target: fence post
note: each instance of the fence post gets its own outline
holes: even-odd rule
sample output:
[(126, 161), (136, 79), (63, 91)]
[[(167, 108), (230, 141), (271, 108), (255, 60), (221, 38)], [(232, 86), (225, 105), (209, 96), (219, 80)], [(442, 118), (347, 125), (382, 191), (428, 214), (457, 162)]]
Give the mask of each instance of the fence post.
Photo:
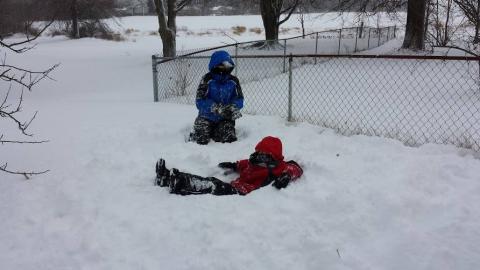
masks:
[(363, 20), (360, 25), (359, 38), (362, 39), (363, 35), (364, 24)]
[(369, 28), (368, 36), (367, 49), (370, 49), (370, 42), (371, 28)]
[(293, 86), (292, 79), (293, 81), (292, 72), (292, 66), (293, 58), (292, 54), (290, 54), (289, 61), (289, 76), (288, 95), (288, 116), (287, 120), (290, 122), (291, 122), (293, 118), (292, 117), (292, 84)]
[(396, 38), (396, 25), (394, 25), (393, 39), (394, 38)]
[(288, 40), (284, 39), (284, 55), (283, 59), (284, 57), (283, 66), (283, 73), (287, 72), (286, 71), (286, 49), (287, 41)]
[[(316, 38), (315, 51), (315, 55), (319, 54), (318, 53), (318, 32), (316, 32)], [(315, 57), (315, 64), (317, 64), (317, 57)]]
[[(480, 84), (480, 59), (478, 62), (478, 78), (477, 79), (479, 83), (477, 84)], [(479, 87), (480, 89), (480, 86)]]
[(154, 102), (158, 102), (159, 101), (158, 88), (158, 76), (157, 63), (155, 55), (152, 55), (152, 66), (153, 82), (153, 86)]
[(235, 46), (235, 67), (234, 71), (235, 69), (234, 75), (237, 76), (238, 66), (238, 43), (236, 43)]
[(381, 28), (377, 28), (378, 36), (378, 40), (377, 47), (381, 46), (380, 45), (381, 33)]
[(342, 30), (341, 28), (339, 31), (339, 38), (338, 51), (338, 55), (340, 55), (341, 45)]
[(354, 52), (357, 52), (357, 47), (358, 37), (359, 29), (357, 26), (356, 30), (356, 34), (355, 43)]

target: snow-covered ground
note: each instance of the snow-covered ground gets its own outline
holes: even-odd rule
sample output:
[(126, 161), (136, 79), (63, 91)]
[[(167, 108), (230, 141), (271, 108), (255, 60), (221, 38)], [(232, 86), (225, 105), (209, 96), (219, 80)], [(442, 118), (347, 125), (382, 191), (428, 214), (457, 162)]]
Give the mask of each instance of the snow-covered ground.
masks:
[[(278, 117), (246, 115), (237, 122), (239, 141), (231, 144), (211, 143), (205, 146), (184, 142), (184, 135), (189, 131), (197, 112), (192, 106), (152, 102), (151, 55), (159, 51), (160, 42), (157, 36), (140, 35), (125, 42), (114, 42), (91, 39), (69, 40), (62, 37), (40, 39), (36, 48), (21, 56), (7, 55), (10, 64), (40, 69), (56, 63), (62, 64), (52, 75), (57, 81), (45, 81), (24, 97), (25, 119), (31, 112), (40, 111), (31, 127), (36, 139), (49, 139), (49, 143), (37, 145), (0, 145), (0, 162), (8, 161), (9, 169), (50, 169), (50, 173), (27, 180), (20, 176), (0, 174), (0, 269), (309, 269), (480, 269), (480, 162), (478, 153), (454, 147), (430, 144), (417, 148), (406, 147), (398, 141), (366, 136), (341, 136), (328, 129), (303, 123), (287, 123)], [(169, 194), (165, 189), (153, 186), (154, 164), (158, 157), (165, 157), (168, 166), (198, 174), (216, 176), (229, 181), (216, 166), (218, 162), (240, 159), (250, 154), (258, 141), (268, 134), (283, 139), (286, 158), (296, 160), (305, 168), (305, 174), (298, 182), (280, 191), (268, 186), (244, 197), (236, 196), (217, 197), (208, 195), (184, 197)], [(187, 49), (217, 45), (228, 40), (224, 35), (180, 35), (178, 47)], [(127, 28), (156, 29), (154, 17), (122, 19)], [(214, 17), (229, 27), (240, 24), (232, 17)], [(196, 23), (179, 23), (194, 31), (202, 23), (211, 23), (208, 17)], [(1, 133), (14, 136), (15, 128), (1, 123)]]

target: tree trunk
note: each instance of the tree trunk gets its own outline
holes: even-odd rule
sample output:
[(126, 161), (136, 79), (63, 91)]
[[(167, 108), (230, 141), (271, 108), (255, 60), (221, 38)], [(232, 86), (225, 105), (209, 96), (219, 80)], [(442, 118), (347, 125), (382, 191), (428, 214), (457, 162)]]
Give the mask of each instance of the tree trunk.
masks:
[(407, 22), (406, 26), (405, 37), (402, 47), (403, 48), (418, 50), (423, 50), (425, 46), (424, 32), (425, 28), (426, 0), (408, 0), (407, 17)]
[(476, 44), (480, 43), (480, 30), (479, 32), (480, 28), (480, 24), (479, 26), (480, 23), (477, 23), (475, 27), (475, 35), (473, 41), (474, 44)]
[(453, 0), (448, 0), (447, 3), (447, 17), (445, 21), (444, 32), (442, 43), (442, 46), (446, 46), (450, 40), (448, 29), (449, 29), (449, 25), (451, 9), (451, 1)]
[(273, 44), (278, 41), (279, 29), (279, 22), (280, 10), (282, 6), (283, 2), (282, 0), (260, 0), (260, 10), (265, 31), (265, 38), (268, 44)]
[(473, 23), (475, 23), (475, 34), (474, 38), (473, 43), (476, 44), (480, 43), (480, 8), (480, 0), (478, 0), (477, 3), (476, 16), (477, 20)]
[(71, 11), (72, 29), (72, 34), (71, 32), (72, 37), (77, 39), (80, 38), (78, 23), (78, 15), (77, 0), (72, 0), (71, 5)]
[(203, 0), (201, 6), (201, 12), (202, 16), (204, 16), (208, 15), (208, 0)]
[(176, 9), (175, 11), (176, 4), (176, 0), (167, 0), (167, 11), (164, 5), (163, 0), (155, 0), (155, 3), (158, 20), (159, 25), (159, 29), (158, 31), (162, 40), (163, 48), (163, 57), (176, 57), (176, 22), (175, 24), (176, 16)]
[(155, 6), (153, 1), (155, 0), (147, 0), (148, 13), (150, 14), (154, 14), (155, 12)]
[(162, 40), (163, 48), (163, 56), (166, 57), (175, 57), (176, 55), (176, 40), (175, 36), (172, 32), (167, 30), (168, 31), (161, 31), (160, 34)]
[(426, 39), (428, 34), (429, 23), (430, 19), (431, 11), (431, 6), (432, 0), (427, 0), (426, 5), (426, 11), (425, 22), (424, 35), (424, 39)]

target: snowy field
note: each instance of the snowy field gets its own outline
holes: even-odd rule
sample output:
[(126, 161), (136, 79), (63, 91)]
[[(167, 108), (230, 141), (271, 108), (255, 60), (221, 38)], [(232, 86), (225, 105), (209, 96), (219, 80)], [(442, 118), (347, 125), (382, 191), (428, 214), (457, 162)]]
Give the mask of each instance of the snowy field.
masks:
[[(328, 129), (303, 123), (288, 123), (277, 117), (245, 115), (237, 123), (239, 141), (231, 144), (211, 143), (205, 146), (184, 142), (184, 135), (189, 131), (197, 111), (193, 106), (152, 102), (151, 55), (160, 51), (160, 39), (147, 33), (158, 28), (154, 17), (122, 18), (123, 28), (140, 29), (123, 43), (91, 39), (69, 40), (63, 37), (41, 37), (35, 49), (21, 56), (8, 54), (7, 61), (11, 64), (38, 69), (61, 63), (53, 75), (56, 81), (45, 81), (24, 97), (25, 120), (33, 111), (40, 111), (30, 130), (38, 140), (49, 139), (49, 143), (37, 145), (3, 145), (0, 149), (0, 162), (8, 161), (9, 169), (52, 170), (47, 174), (27, 180), (20, 176), (0, 174), (0, 269), (117, 269), (412, 269), (480, 269), (480, 154), (449, 146), (431, 144), (416, 148), (407, 147), (398, 141), (366, 136), (341, 136)], [(216, 166), (218, 162), (235, 160), (248, 156), (258, 141), (268, 134), (283, 139), (285, 158), (297, 160), (304, 168), (306, 174), (297, 182), (281, 192), (268, 186), (245, 196), (214, 197), (209, 195), (184, 197), (170, 194), (165, 189), (153, 186), (154, 165), (158, 157), (165, 157), (168, 166), (198, 174), (216, 176), (229, 181)], [(225, 29), (241, 24), (261, 28), (261, 19), (250, 16), (246, 18), (236, 17), (179, 18), (179, 25), (198, 33), (222, 24)], [(212, 30), (210, 35), (179, 35), (179, 48), (189, 49), (219, 45), (230, 39)], [(0, 134), (15, 136), (15, 128), (1, 121)], [(318, 28), (330, 26), (331, 20), (319, 20), (314, 23)], [(262, 38), (254, 33), (238, 37), (244, 40)], [(292, 20), (292, 27), (299, 23)]]

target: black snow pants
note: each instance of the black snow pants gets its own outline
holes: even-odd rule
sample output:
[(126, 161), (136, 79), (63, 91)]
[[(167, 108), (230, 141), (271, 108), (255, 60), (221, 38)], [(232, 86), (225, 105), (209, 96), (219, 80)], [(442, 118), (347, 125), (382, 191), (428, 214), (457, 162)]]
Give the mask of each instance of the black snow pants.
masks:
[(213, 177), (203, 177), (187, 173), (181, 172), (176, 169), (172, 169), (172, 172), (170, 176), (170, 181), (169, 185), (170, 193), (182, 195), (195, 195), (202, 194), (225, 195), (229, 195), (238, 194), (237, 190), (230, 184)]
[(236, 141), (237, 139), (235, 132), (235, 120), (223, 120), (218, 122), (214, 122), (207, 119), (201, 117), (197, 117), (194, 123), (194, 130), (191, 135), (191, 139), (199, 144), (208, 144), (209, 140), (212, 139), (216, 142), (226, 143), (230, 143)]

